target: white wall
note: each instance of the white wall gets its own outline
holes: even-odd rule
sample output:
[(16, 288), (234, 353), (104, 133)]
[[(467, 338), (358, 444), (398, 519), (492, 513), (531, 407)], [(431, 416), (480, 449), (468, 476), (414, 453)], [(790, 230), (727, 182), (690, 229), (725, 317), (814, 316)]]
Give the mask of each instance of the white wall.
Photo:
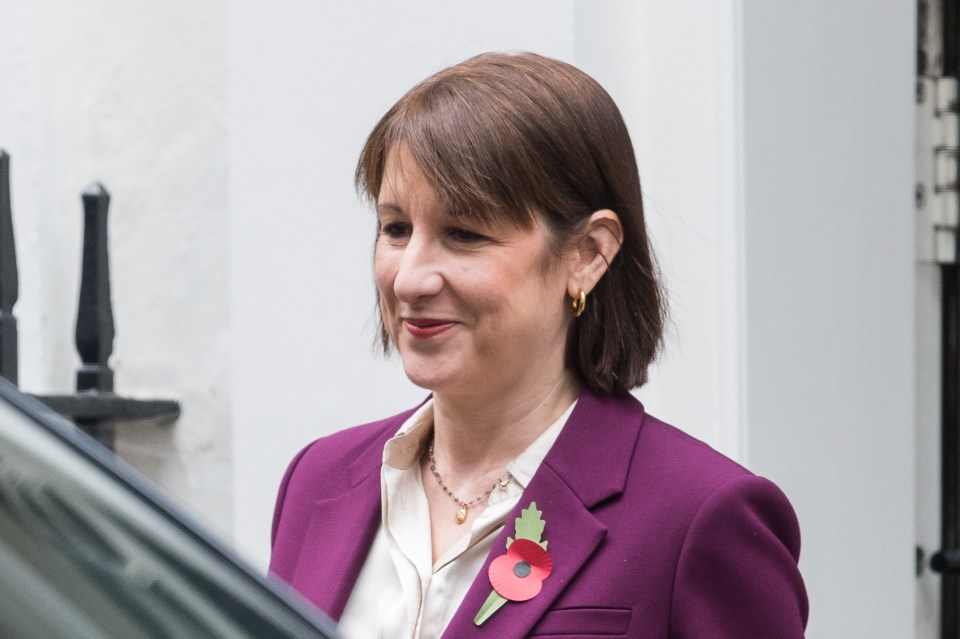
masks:
[(81, 190), (94, 179), (102, 181), (112, 195), (109, 222), (116, 340), (113, 361), (118, 392), (135, 396), (180, 399), (184, 413), (176, 427), (122, 427), (118, 434), (118, 451), (206, 519), (229, 532), (232, 522), (227, 292), (226, 15), (224, 2), (129, 2), (52, 0), (44, 2), (5, 2), (0, 16), (0, 77), (4, 89), (0, 105), (0, 145), (11, 154), (14, 221), (20, 269), (20, 300), (14, 310), (20, 321), (20, 386), (30, 392), (55, 393), (72, 392), (78, 359), (73, 344), (82, 233)]
[[(737, 180), (739, 72), (735, 3), (698, 0), (671, 3), (625, 1), (597, 3), (576, 2), (575, 62), (599, 80), (616, 101), (629, 125), (638, 160), (649, 229), (669, 295), (670, 319), (665, 350), (651, 372), (651, 381), (637, 392), (647, 408), (738, 460), (742, 455), (740, 324), (741, 320), (740, 223), (741, 210)], [(690, 401), (691, 389), (696, 389), (697, 401)]]
[(914, 2), (842, 2), (811, 0), (804, 2), (744, 2), (742, 23), (743, 145), (747, 462), (775, 479), (792, 499), (802, 522), (804, 547), (801, 565), (812, 595), (811, 637), (913, 637), (914, 475), (914, 341), (913, 188)]

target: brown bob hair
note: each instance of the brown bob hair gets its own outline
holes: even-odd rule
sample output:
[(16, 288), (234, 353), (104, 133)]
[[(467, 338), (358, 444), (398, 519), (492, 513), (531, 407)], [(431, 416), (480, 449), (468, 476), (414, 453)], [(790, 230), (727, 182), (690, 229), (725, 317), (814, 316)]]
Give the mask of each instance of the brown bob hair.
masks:
[[(585, 311), (572, 325), (566, 350), (567, 364), (588, 388), (603, 393), (624, 393), (647, 382), (647, 368), (660, 348), (666, 311), (663, 292), (645, 228), (639, 176), (632, 144), (621, 114), (608, 93), (588, 75), (567, 63), (530, 53), (502, 54), (483, 54), (436, 73), (412, 88), (382, 117), (366, 141), (356, 169), (356, 188), (375, 202), (380, 192), (387, 155), (401, 143), (407, 148), (444, 206), (455, 215), (508, 221), (529, 229), (538, 218), (547, 226), (555, 252), (575, 238), (595, 211), (609, 208), (619, 216), (624, 235), (620, 251), (590, 295)], [(380, 335), (385, 352), (390, 350), (390, 339), (380, 321)]]

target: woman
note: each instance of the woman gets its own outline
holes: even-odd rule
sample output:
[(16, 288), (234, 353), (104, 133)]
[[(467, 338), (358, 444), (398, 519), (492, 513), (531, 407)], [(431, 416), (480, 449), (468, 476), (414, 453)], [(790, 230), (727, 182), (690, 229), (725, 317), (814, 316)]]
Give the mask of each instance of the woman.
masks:
[(627, 391), (643, 384), (661, 340), (664, 312), (661, 291), (645, 230), (638, 173), (628, 133), (615, 104), (598, 84), (573, 66), (539, 56), (486, 54), (441, 71), (409, 91), (377, 124), (363, 150), (357, 170), (357, 186), (376, 204), (378, 227), (374, 264), (384, 349), (396, 348), (409, 379), (432, 393), (418, 408), (315, 441), (295, 458), (282, 482), (274, 520), (272, 569), (338, 621), (346, 638), (601, 636), (668, 638), (802, 638), (808, 606), (797, 566), (799, 531), (791, 506), (775, 486), (648, 414)]

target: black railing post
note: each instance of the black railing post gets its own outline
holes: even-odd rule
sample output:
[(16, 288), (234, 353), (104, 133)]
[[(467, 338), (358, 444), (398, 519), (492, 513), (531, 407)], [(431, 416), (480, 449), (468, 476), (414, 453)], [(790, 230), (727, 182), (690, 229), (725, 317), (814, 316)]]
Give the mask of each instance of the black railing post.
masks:
[[(82, 195), (84, 214), (84, 232), (79, 302), (76, 326), (76, 346), (81, 359), (81, 365), (76, 376), (76, 388), (78, 392), (92, 391), (111, 393), (114, 389), (114, 376), (108, 362), (113, 349), (113, 342), (115, 334), (111, 300), (108, 249), (107, 216), (110, 199), (109, 194), (99, 182), (86, 187)], [(78, 425), (109, 448), (113, 447), (114, 432), (112, 420), (89, 420), (77, 419)]]
[(14, 384), (18, 384), (18, 345), (17, 322), (13, 312), (13, 308), (18, 298), (18, 276), (12, 218), (9, 166), (9, 155), (0, 149), (0, 376), (4, 377)]
[(84, 225), (80, 291), (76, 327), (76, 346), (81, 358), (81, 365), (77, 372), (76, 383), (77, 393), (70, 395), (36, 395), (38, 399), (59, 413), (70, 418), (82, 429), (108, 448), (114, 449), (115, 422), (144, 422), (167, 423), (175, 421), (181, 412), (177, 401), (167, 400), (136, 399), (117, 396), (114, 392), (114, 373), (109, 364), (115, 333), (112, 309), (108, 249), (108, 211), (110, 196), (102, 184), (94, 183), (85, 189), (82, 195), (84, 214)]
[(108, 360), (112, 353), (115, 334), (111, 300), (108, 247), (107, 218), (110, 196), (101, 184), (95, 183), (86, 188), (82, 195), (84, 214), (84, 232), (80, 289), (76, 330), (76, 346), (82, 363), (77, 375), (77, 390), (114, 391), (114, 378)]
[(944, 264), (942, 268), (942, 285), (943, 289), (942, 308), (942, 419), (941, 442), (942, 467), (941, 474), (941, 550), (933, 556), (932, 567), (942, 573), (941, 592), (941, 635), (944, 639), (960, 637), (960, 592), (957, 573), (958, 567), (949, 565), (948, 558), (960, 548), (960, 282), (956, 264)]
[[(956, 553), (960, 548), (960, 241), (955, 242), (954, 263), (943, 266), (943, 340), (942, 455), (942, 549), (947, 557), (951, 549)], [(942, 2), (943, 34), (943, 75), (960, 82), (960, 42), (957, 31), (960, 26), (957, 0)], [(941, 590), (941, 636), (946, 639), (960, 639), (960, 573), (956, 570), (943, 572)], [(960, 164), (954, 178), (960, 182)], [(956, 148), (960, 144), (960, 140), (952, 140), (951, 144)]]
[[(84, 224), (80, 290), (75, 337), (76, 346), (81, 358), (81, 365), (77, 372), (75, 393), (67, 395), (33, 395), (49, 407), (69, 419), (108, 448), (114, 449), (115, 422), (151, 422), (158, 424), (175, 422), (180, 414), (180, 404), (174, 400), (136, 399), (117, 396), (114, 392), (114, 374), (109, 365), (115, 335), (110, 288), (107, 218), (110, 196), (101, 184), (93, 183), (83, 193)], [(18, 296), (18, 278), (10, 199), (9, 156), (0, 149), (0, 375), (17, 384), (17, 322), (12, 312)]]

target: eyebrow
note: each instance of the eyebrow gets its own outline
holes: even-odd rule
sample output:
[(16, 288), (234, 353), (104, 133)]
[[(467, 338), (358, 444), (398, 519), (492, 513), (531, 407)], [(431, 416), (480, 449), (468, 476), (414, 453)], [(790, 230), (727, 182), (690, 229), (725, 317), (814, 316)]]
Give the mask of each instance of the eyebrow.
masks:
[(403, 212), (402, 208), (398, 205), (392, 202), (387, 201), (382, 203), (377, 203), (376, 208), (378, 214), (381, 214), (389, 212), (398, 213), (402, 214)]

